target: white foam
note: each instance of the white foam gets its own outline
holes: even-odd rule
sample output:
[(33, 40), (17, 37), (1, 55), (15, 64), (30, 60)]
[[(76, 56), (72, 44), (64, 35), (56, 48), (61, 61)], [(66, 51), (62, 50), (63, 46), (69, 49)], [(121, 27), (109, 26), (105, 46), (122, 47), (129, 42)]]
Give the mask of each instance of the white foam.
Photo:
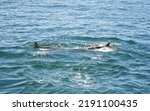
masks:
[(113, 48), (107, 47), (103, 47), (101, 48), (92, 50), (94, 51), (107, 52), (113, 52), (114, 51)]
[(48, 52), (50, 51), (46, 50), (41, 49), (43, 50), (38, 49), (40, 50), (34, 52), (33, 55), (34, 56), (40, 56), (38, 55), (44, 56), (50, 53)]
[(47, 51), (51, 49), (46, 48), (39, 48), (38, 50), (43, 51)]

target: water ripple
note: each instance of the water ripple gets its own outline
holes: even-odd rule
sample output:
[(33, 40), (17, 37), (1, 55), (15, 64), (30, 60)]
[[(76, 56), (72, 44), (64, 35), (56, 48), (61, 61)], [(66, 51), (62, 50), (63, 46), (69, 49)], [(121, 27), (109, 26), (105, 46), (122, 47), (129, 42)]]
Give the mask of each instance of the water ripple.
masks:
[[(150, 66), (149, 59), (150, 55), (149, 51), (150, 39), (149, 40), (150, 14), (149, 1), (145, 0), (141, 1), (137, 0), (128, 1), (124, 0), (115, 1), (111, 0), (75, 0), (66, 0), (62, 1), (58, 0), (43, 0), (45, 1), (37, 0), (23, 0), (19, 1), (15, 0), (1, 0), (0, 3), (0, 40), (0, 93), (76, 93), (150, 93), (149, 86), (150, 88), (150, 72), (149, 68)], [(112, 42), (114, 49), (112, 52), (89, 51), (86, 48), (101, 43), (106, 43), (108, 42)], [(33, 46), (34, 42), (38, 42), (41, 45), (50, 46), (50, 49), (34, 49)]]

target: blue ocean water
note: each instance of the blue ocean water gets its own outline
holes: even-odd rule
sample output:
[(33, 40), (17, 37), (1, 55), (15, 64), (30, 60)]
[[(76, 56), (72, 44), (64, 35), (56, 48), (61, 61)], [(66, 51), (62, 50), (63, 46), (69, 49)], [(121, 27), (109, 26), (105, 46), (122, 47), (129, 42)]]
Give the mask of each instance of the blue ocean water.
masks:
[[(122, 94), (150, 93), (150, 0), (0, 0), (0, 93), (50, 93), (71, 94), (73, 93), (78, 94), (82, 93), (91, 94), (95, 93), (99, 94), (104, 93), (109, 94), (124, 93)], [(117, 48), (117, 50), (110, 52), (88, 51), (80, 50), (92, 44), (102, 43), (100, 42), (112, 42)], [(44, 45), (48, 45), (53, 49), (45, 50), (34, 49), (33, 46), (34, 42)]]

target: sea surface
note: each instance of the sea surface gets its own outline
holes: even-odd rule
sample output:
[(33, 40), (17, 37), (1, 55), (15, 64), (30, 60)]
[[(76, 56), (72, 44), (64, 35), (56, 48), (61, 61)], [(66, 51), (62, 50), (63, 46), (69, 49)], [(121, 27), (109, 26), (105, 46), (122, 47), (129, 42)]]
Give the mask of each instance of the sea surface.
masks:
[[(39, 93), (49, 94), (53, 93), (56, 94), (103, 94), (145, 94), (150, 93), (150, 0), (0, 0), (0, 93), (4, 94), (15, 93), (30, 93), (34, 94)], [(93, 44), (105, 43), (110, 42), (115, 46), (115, 50), (111, 52), (91, 51), (85, 49)], [(34, 42), (38, 42), (40, 45), (52, 47), (49, 49), (37, 49), (33, 48)]]

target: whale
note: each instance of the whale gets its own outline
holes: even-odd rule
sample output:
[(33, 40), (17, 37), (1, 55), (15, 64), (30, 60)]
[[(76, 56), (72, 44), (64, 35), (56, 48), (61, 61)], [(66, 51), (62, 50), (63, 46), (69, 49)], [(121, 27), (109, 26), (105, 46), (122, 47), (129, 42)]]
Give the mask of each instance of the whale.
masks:
[(89, 49), (87, 50), (94, 51), (107, 52), (112, 52), (114, 50), (112, 45), (109, 41), (108, 43), (104, 44), (101, 43), (87, 48)]
[[(108, 43), (104, 43), (106, 44), (102, 43), (98, 44), (88, 47), (85, 49), (83, 50), (94, 51), (107, 52), (112, 52), (114, 50), (112, 45), (109, 41)], [(49, 46), (43, 46), (39, 45), (36, 41), (34, 44), (34, 48), (41, 50), (48, 50), (53, 49)]]
[(39, 50), (44, 50), (51, 49), (51, 47), (49, 46), (42, 46), (37, 43), (36, 41), (34, 44), (34, 48), (41, 49)]

